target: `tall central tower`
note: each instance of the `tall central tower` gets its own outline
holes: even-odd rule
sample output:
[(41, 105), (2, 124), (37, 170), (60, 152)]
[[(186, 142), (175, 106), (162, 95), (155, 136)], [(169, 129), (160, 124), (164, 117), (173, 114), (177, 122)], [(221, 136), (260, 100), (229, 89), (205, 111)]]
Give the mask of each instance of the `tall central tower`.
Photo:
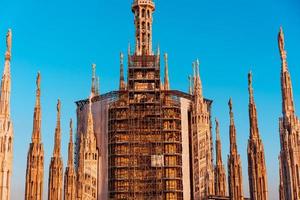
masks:
[(134, 2), (132, 5), (132, 12), (134, 13), (135, 21), (135, 37), (136, 41), (135, 54), (138, 55), (151, 55), (153, 54), (152, 49), (152, 15), (155, 9), (155, 4), (151, 1), (153, 0), (134, 0)]
[(128, 56), (128, 75), (126, 89), (124, 86), (123, 79), (123, 57), (121, 54), (120, 85), (120, 91), (117, 100), (112, 102), (109, 107), (108, 120), (108, 139), (109, 193), (109, 199), (126, 199), (130, 200), (137, 199), (183, 199), (183, 190), (181, 132), (181, 110), (179, 100), (171, 97), (168, 92), (170, 91), (167, 64), (167, 54), (165, 57), (166, 64), (165, 83), (166, 87), (162, 87), (161, 81), (160, 56), (159, 49), (154, 53), (152, 49), (152, 15), (155, 9), (155, 6), (152, 0), (135, 0), (132, 5), (132, 10), (135, 17), (135, 52), (132, 54), (129, 47)]

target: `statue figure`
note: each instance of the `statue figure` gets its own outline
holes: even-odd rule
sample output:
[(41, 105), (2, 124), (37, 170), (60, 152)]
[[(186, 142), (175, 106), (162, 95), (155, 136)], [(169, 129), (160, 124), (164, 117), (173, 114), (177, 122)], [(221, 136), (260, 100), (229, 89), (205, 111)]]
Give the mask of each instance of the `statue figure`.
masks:
[(278, 36), (278, 40), (280, 52), (281, 58), (285, 58), (286, 54), (284, 47), (285, 47), (284, 39), (284, 35), (282, 27), (280, 27), (280, 31)]
[(11, 29), (9, 29), (6, 36), (7, 51), (8, 52), (10, 53), (11, 52), (12, 40), (12, 34)]
[(57, 109), (58, 115), (59, 115), (61, 107), (61, 103), (60, 100), (58, 100), (57, 105)]
[(232, 117), (232, 100), (231, 97), (228, 103), (230, 109), (230, 113)]
[(167, 63), (168, 61), (168, 54), (166, 52), (164, 55), (165, 62)]
[(36, 85), (39, 90), (40, 88), (40, 80), (41, 82), (40, 72), (38, 72), (37, 80), (36, 81)]

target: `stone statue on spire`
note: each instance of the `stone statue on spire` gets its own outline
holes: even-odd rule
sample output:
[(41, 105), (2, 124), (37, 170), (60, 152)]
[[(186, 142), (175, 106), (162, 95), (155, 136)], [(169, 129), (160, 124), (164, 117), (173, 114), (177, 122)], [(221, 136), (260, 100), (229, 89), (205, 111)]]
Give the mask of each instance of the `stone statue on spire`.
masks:
[(11, 52), (12, 42), (12, 33), (10, 28), (7, 33), (6, 38), (7, 51), (10, 53)]
[(96, 64), (92, 64), (92, 84), (91, 91), (93, 95), (96, 95)]
[(9, 60), (11, 59), (11, 55), (12, 39), (12, 33), (11, 29), (9, 29), (6, 35), (6, 49), (5, 56), (5, 60)]
[(283, 29), (281, 26), (280, 29), (278, 36), (278, 42), (280, 53), (282, 59), (285, 59), (286, 57), (285, 45), (284, 36)]
[(250, 102), (253, 102), (253, 97), (254, 99), (253, 94), (252, 79), (252, 75), (251, 70), (248, 74), (248, 86), (249, 96)]

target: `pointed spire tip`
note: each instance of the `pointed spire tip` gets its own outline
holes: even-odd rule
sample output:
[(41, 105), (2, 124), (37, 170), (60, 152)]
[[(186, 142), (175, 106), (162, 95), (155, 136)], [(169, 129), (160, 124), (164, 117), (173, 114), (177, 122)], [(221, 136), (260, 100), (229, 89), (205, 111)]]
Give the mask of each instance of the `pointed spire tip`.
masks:
[(232, 98), (230, 97), (228, 104), (230, 111), (231, 113), (232, 111)]
[(38, 72), (36, 80), (36, 85), (39, 90), (40, 88), (41, 75), (40, 72)]

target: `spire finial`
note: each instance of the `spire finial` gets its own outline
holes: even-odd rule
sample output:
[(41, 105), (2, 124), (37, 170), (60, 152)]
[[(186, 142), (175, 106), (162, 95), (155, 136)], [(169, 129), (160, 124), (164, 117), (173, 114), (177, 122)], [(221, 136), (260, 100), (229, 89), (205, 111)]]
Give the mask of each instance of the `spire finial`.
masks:
[(168, 63), (168, 54), (166, 52), (164, 55), (164, 59), (166, 64)]
[(96, 82), (95, 84), (96, 78), (96, 64), (92, 64), (92, 86), (91, 91), (95, 96), (96, 92)]
[(38, 72), (36, 80), (36, 100), (34, 109), (33, 126), (32, 141), (33, 143), (37, 143), (41, 141), (41, 114), (40, 97), (40, 81), (41, 79), (40, 72)]
[(200, 66), (200, 62), (198, 58), (196, 61), (196, 74), (199, 78), (200, 74), (200, 70), (199, 68)]
[(281, 26), (279, 31), (278, 38), (278, 45), (279, 47), (280, 55), (282, 62), (282, 72), (284, 72), (288, 70), (287, 67), (287, 63), (286, 58), (287, 60), (287, 54), (285, 50), (285, 41), (284, 36), (283, 29)]
[(254, 99), (253, 93), (252, 80), (252, 74), (251, 70), (248, 74), (248, 84), (249, 98), (251, 103), (253, 103)]
[(216, 128), (216, 137), (217, 141), (220, 141), (220, 134), (219, 127), (219, 123), (217, 118), (215, 118)]
[(231, 97), (228, 103), (230, 111), (230, 131), (229, 129), (230, 135), (230, 151), (231, 153), (230, 154), (234, 153), (232, 152), (237, 152), (236, 137), (236, 132), (234, 123), (234, 119), (232, 106), (233, 106), (232, 100)]
[(231, 114), (232, 111), (232, 98), (230, 98), (228, 103), (230, 111)]
[(233, 124), (234, 122), (234, 118), (233, 113), (232, 109), (233, 111), (232, 106), (233, 108), (232, 104), (233, 106), (232, 99), (233, 98), (230, 98), (228, 104), (230, 111), (230, 123)]
[(69, 125), (70, 131), (70, 142), (74, 141), (73, 140), (73, 122), (71, 117)]
[(124, 63), (123, 64), (124, 58), (124, 56), (122, 52), (120, 52), (120, 64), (123, 65)]
[(61, 141), (61, 135), (60, 120), (61, 104), (60, 100), (58, 98), (56, 107), (57, 111), (57, 120), (55, 132), (55, 136), (54, 151), (53, 155), (58, 157), (59, 155), (60, 157)]
[(40, 87), (41, 77), (40, 72), (38, 72), (36, 80), (36, 89), (37, 87), (36, 92), (36, 106), (40, 105)]
[(160, 45), (158, 43), (157, 48), (157, 56), (160, 56)]
[(12, 39), (12, 33), (11, 29), (8, 29), (8, 31), (6, 37), (6, 49), (7, 47), (5, 57), (6, 60), (10, 60), (11, 56)]
[(278, 41), (281, 59), (282, 60), (281, 67), (281, 80), (282, 100), (282, 111), (284, 116), (289, 116), (294, 114), (295, 113), (295, 109), (293, 97), (292, 84), (290, 74), (288, 70), (287, 63), (285, 47), (283, 30), (281, 26), (278, 36)]
[[(57, 101), (57, 116), (60, 117), (60, 115), (61, 103), (59, 99)], [(58, 117), (58, 119), (59, 119), (59, 118)]]
[(281, 26), (279, 31), (278, 38), (278, 43), (281, 56), (281, 58), (285, 58), (285, 53), (286, 55), (285, 49), (285, 45), (284, 34), (283, 29)]
[(73, 122), (71, 117), (69, 125), (70, 131), (69, 145), (68, 148), (68, 167), (73, 167), (73, 150), (74, 152), (73, 147)]
[(125, 86), (124, 73), (124, 56), (122, 52), (120, 54), (120, 79), (119, 86), (119, 90), (125, 90)]
[(11, 48), (12, 34), (10, 29), (9, 29), (6, 36), (6, 43), (7, 49), (5, 55), (5, 62), (4, 69), (1, 82), (0, 104), (0, 112), (3, 116), (4, 115), (9, 118), (10, 116), (10, 102), (11, 82), (10, 66), (11, 52)]
[(165, 66), (165, 70), (164, 85), (164, 89), (166, 90), (170, 90), (169, 78), (168, 69), (168, 54), (166, 53), (164, 54)]
[(252, 75), (251, 70), (248, 74), (248, 82), (249, 100), (249, 113), (250, 131), (250, 138), (259, 137), (258, 123), (257, 116), (256, 106), (254, 101), (254, 97), (252, 83)]

